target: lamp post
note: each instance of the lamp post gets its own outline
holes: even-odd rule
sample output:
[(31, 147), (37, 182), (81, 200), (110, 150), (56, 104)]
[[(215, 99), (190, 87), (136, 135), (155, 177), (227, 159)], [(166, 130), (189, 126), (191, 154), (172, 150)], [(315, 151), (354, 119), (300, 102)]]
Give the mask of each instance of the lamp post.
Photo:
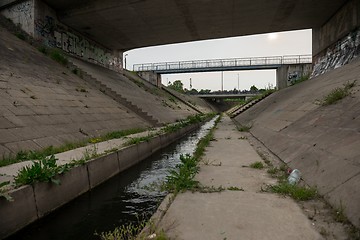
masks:
[(125, 54), (124, 57), (124, 65), (125, 69), (127, 69), (126, 56), (127, 58), (128, 54)]
[(223, 77), (224, 79), (223, 71), (221, 71), (221, 90), (223, 93)]
[(239, 73), (237, 74), (238, 76), (238, 91), (240, 91), (239, 88)]

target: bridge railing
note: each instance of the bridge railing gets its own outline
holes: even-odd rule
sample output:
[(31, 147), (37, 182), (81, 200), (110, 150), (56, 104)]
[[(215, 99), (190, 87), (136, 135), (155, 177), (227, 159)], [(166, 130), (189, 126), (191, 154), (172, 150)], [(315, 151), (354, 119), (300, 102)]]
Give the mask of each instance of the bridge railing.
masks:
[(279, 56), (263, 57), (241, 58), (222, 59), (204, 60), (184, 61), (155, 63), (135, 64), (133, 66), (133, 71), (155, 71), (164, 72), (174, 70), (199, 69), (215, 69), (239, 67), (254, 66), (280, 66), (284, 64), (291, 64), (312, 63), (312, 55), (289, 55), (287, 56)]

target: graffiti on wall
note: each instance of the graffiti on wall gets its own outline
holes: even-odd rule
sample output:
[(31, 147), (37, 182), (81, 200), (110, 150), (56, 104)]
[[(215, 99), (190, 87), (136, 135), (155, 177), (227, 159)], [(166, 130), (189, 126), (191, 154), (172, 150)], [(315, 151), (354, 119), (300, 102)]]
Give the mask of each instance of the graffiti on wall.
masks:
[(326, 50), (326, 53), (316, 59), (311, 77), (315, 77), (324, 73), (332, 69), (335, 69), (348, 63), (356, 57), (360, 55), (360, 29), (356, 30), (356, 31), (349, 33), (346, 37), (339, 41), (334, 45)]
[(71, 54), (75, 55), (85, 60), (90, 61), (103, 66), (116, 70), (121, 70), (121, 60), (119, 56), (115, 56), (108, 50), (102, 47), (97, 44), (93, 43), (79, 34), (74, 33), (67, 30), (66, 27), (56, 22), (54, 18), (50, 16), (46, 16), (42, 19), (35, 20), (35, 30), (37, 37), (42, 39), (45, 44), (50, 47), (55, 47), (60, 48), (64, 51)]
[(12, 20), (15, 24), (19, 24), (25, 31), (31, 34), (32, 33), (31, 28), (32, 30), (33, 16), (33, 2), (32, 0), (28, 0), (14, 5), (9, 7), (3, 11), (1, 13), (6, 17)]

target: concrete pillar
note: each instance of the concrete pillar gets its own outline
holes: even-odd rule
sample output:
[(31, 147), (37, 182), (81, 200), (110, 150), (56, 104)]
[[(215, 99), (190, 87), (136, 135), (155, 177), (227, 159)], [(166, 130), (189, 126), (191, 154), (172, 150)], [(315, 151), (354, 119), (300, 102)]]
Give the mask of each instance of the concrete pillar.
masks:
[(283, 65), (276, 70), (276, 81), (277, 87), (278, 89), (282, 89), (287, 87), (291, 85), (301, 78), (303, 77), (310, 76), (312, 69), (312, 64), (291, 64), (287, 65)]
[(141, 72), (138, 72), (138, 75), (145, 80), (158, 87), (161, 87), (161, 74), (155, 73), (157, 72), (149, 71), (145, 71)]

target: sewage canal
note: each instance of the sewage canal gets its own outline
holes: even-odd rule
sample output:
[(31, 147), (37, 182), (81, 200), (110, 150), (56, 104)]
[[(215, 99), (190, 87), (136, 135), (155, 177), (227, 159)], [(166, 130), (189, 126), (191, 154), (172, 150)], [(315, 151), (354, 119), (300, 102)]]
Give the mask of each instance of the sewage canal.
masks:
[(54, 240), (77, 239), (100, 239), (93, 233), (98, 232), (110, 231), (119, 226), (132, 222), (138, 221), (139, 216), (145, 216), (150, 217), (155, 211), (167, 193), (159, 191), (157, 185), (165, 179), (170, 169), (174, 169), (180, 161), (180, 154), (192, 154), (199, 140), (208, 133), (214, 124), (216, 117), (214, 119), (204, 124), (201, 128), (153, 155), (140, 163), (125, 171), (115, 176), (91, 191), (84, 194), (42, 219), (30, 225), (11, 237), (7, 240), (46, 240), (50, 239)]

